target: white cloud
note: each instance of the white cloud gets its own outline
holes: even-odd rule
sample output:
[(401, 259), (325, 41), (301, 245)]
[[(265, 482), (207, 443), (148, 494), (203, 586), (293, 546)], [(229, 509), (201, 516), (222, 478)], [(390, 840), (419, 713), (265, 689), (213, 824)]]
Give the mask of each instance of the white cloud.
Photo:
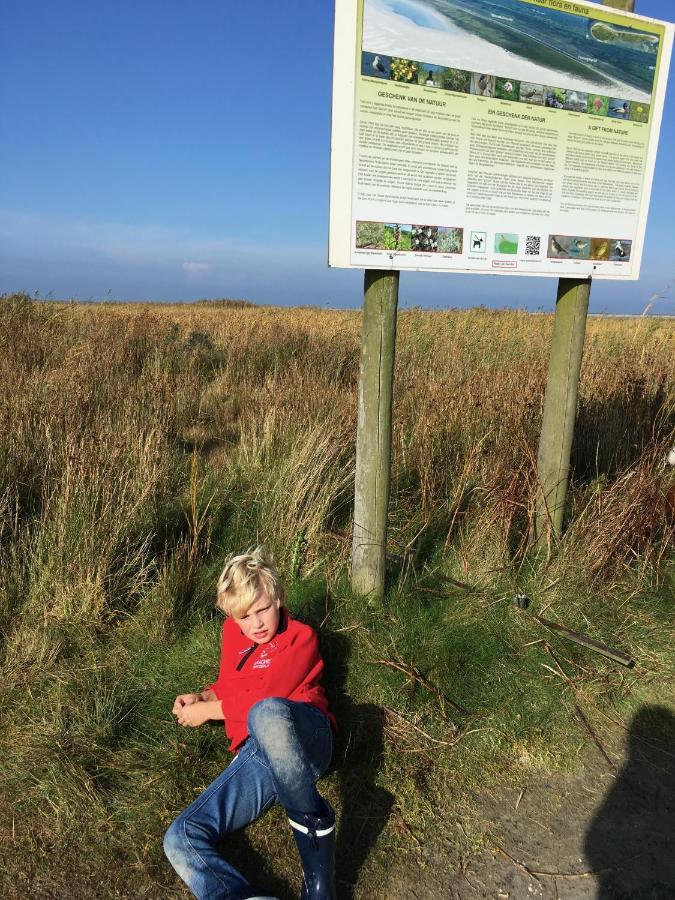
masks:
[(212, 265), (208, 263), (195, 262), (191, 261), (187, 261), (182, 264), (183, 270), (190, 275), (198, 275), (210, 272)]

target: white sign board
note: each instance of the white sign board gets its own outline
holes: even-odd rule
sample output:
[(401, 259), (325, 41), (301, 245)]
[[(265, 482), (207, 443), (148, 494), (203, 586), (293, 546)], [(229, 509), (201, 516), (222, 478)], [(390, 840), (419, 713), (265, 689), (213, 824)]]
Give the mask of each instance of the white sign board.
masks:
[(638, 279), (658, 136), (673, 38), (673, 25), (574, 0), (336, 0), (332, 143), (329, 265), (338, 267)]

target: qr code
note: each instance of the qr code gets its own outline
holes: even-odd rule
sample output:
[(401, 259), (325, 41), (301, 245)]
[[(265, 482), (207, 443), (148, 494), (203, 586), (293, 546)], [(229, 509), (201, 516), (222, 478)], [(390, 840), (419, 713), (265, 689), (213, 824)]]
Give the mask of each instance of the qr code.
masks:
[(541, 236), (527, 236), (526, 241), (526, 245), (525, 254), (527, 255), (536, 256), (540, 255), (541, 249)]

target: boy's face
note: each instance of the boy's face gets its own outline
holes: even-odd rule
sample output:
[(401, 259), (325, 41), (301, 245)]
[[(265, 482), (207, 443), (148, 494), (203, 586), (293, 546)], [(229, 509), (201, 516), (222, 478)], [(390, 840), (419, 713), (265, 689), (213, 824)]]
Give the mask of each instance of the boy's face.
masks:
[(263, 644), (272, 640), (277, 631), (280, 618), (280, 602), (269, 598), (264, 594), (260, 594), (243, 617), (233, 617), (235, 621), (245, 636), (257, 644)]

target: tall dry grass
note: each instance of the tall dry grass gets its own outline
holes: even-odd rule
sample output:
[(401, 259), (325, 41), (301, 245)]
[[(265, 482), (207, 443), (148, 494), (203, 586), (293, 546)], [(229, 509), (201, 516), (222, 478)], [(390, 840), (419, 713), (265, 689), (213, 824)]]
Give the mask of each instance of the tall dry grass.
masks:
[[(18, 612), (45, 621), (102, 625), (136, 603), (170, 557), (193, 571), (212, 534), (230, 527), (244, 539), (271, 542), (282, 564), (297, 575), (320, 566), (337, 573), (348, 561), (360, 315), (356, 313), (200, 304), (189, 306), (86, 306), (40, 303), (18, 294), (2, 298), (0, 309), (0, 503), (2, 509), (0, 615), (14, 672), (34, 641), (17, 628)], [(400, 315), (396, 368), (392, 476), (391, 549), (423, 566), (434, 555), (466, 576), (520, 564), (526, 553), (551, 316), (482, 310), (435, 312), (408, 311)], [(590, 320), (581, 382), (567, 538), (556, 565), (579, 565), (592, 577), (620, 577), (631, 572), (659, 580), (672, 532), (659, 503), (666, 475), (660, 460), (675, 431), (675, 330), (670, 320)], [(202, 541), (188, 537), (198, 527)]]

